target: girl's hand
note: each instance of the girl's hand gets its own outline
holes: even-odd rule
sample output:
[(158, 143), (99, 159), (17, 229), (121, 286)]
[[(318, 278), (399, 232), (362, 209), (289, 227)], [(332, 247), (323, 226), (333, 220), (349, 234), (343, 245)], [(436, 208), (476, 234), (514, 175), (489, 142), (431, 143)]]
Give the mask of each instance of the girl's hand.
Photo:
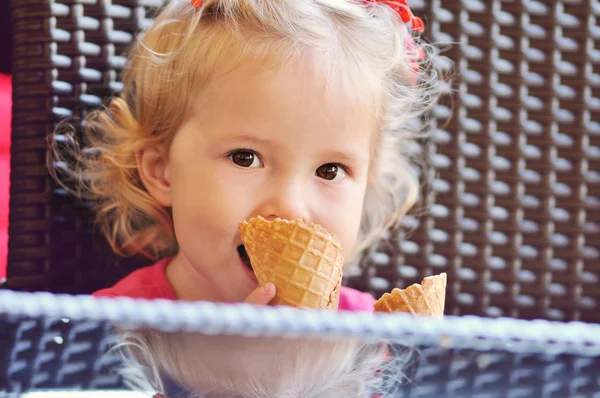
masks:
[(271, 281), (265, 284), (256, 288), (253, 292), (248, 295), (244, 301), (246, 303), (257, 305), (266, 305), (275, 297), (276, 293), (276, 287)]

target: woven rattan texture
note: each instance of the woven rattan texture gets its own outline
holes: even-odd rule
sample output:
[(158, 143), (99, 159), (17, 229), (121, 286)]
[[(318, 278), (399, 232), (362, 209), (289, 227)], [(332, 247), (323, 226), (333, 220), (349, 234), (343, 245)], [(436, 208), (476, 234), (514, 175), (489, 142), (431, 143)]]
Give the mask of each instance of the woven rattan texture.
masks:
[(600, 386), (598, 378), (598, 367), (600, 363), (599, 358), (583, 358), (568, 356), (548, 356), (515, 354), (503, 352), (481, 352), (470, 350), (445, 350), (435, 347), (426, 347), (421, 349), (419, 356), (420, 365), (413, 383), (404, 385), (398, 396), (414, 398), (455, 397), (517, 398), (540, 397), (546, 398), (579, 397), (597, 397)]
[[(415, 0), (410, 3), (427, 24), (426, 36), (435, 42), (449, 43), (444, 54), (454, 61), (457, 93), (434, 109), (433, 139), (425, 148), (437, 169), (424, 172), (424, 206), (429, 209), (423, 216), (407, 219), (406, 228), (393, 236), (366, 262), (361, 276), (349, 278), (349, 284), (378, 295), (394, 286), (405, 286), (433, 273), (448, 272), (447, 313), (567, 320), (600, 321), (598, 279), (600, 272), (600, 127), (596, 110), (600, 107), (598, 38), (600, 30), (596, 17), (600, 12), (597, 0), (541, 1)], [(102, 239), (91, 232), (85, 207), (71, 205), (51, 183), (44, 166), (46, 137), (63, 116), (81, 117), (120, 90), (119, 77), (125, 60), (121, 56), (136, 31), (147, 25), (156, 0), (13, 0), (15, 57), (14, 78), (13, 142), (8, 286), (17, 289), (86, 292), (111, 283), (128, 269), (111, 257)]]
[(112, 369), (119, 364), (120, 358), (115, 354), (108, 351), (114, 342), (114, 336), (110, 327), (103, 323), (84, 321), (72, 322), (67, 319), (27, 319), (2, 316), (0, 320), (0, 361), (3, 365), (0, 375), (0, 391), (15, 393), (38, 389), (66, 388), (87, 389), (103, 389), (122, 385), (121, 379)]
[(11, 3), (14, 20), (15, 63), (13, 80), (14, 92), (9, 256), (8, 264), (8, 287), (14, 289), (59, 291), (73, 293), (88, 292), (113, 283), (131, 268), (120, 264), (110, 252), (102, 237), (90, 227), (90, 213), (84, 205), (71, 203), (49, 178), (45, 164), (46, 150), (46, 137), (52, 133), (58, 121), (68, 116), (75, 127), (85, 115), (121, 91), (120, 75), (125, 63), (124, 53), (136, 33), (152, 22), (147, 17), (160, 4), (160, 0), (88, 1), (16, 0)]
[(430, 38), (436, 42), (455, 42), (444, 54), (455, 61), (456, 92), (451, 101), (435, 109), (433, 141), (427, 146), (437, 172), (428, 171), (423, 203), (431, 210), (422, 217), (406, 220), (411, 233), (402, 232), (385, 244), (371, 259), (367, 273), (371, 278), (356, 282), (361, 288), (379, 293), (394, 286), (404, 286), (419, 281), (424, 276), (444, 271), (448, 273), (447, 313), (566, 320), (600, 321), (598, 280), (600, 268), (600, 126), (598, 119), (600, 73), (597, 16), (600, 9), (597, 1), (449, 1), (431, 0), (422, 3)]
[[(591, 397), (600, 389), (600, 358), (563, 355), (520, 354), (495, 351), (486, 352), (423, 346), (406, 354), (406, 348), (395, 346), (393, 359), (411, 380), (400, 386), (395, 385), (396, 392), (385, 397), (438, 398), (450, 397), (523, 398), (537, 397), (544, 398)], [(102, 322), (60, 319), (29, 319), (0, 316), (1, 341), (0, 359), (9, 365), (0, 374), (0, 394), (9, 392), (14, 393), (43, 389), (106, 389), (123, 388), (123, 382), (117, 374), (120, 359), (116, 354), (105, 355), (106, 351), (115, 342), (113, 330)]]

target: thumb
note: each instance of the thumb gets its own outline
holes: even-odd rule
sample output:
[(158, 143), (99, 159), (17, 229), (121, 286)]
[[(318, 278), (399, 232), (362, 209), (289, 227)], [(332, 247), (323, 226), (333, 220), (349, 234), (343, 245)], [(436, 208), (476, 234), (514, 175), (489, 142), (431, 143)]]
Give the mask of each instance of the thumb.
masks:
[(253, 292), (248, 295), (244, 301), (246, 303), (258, 305), (266, 305), (275, 297), (276, 293), (276, 287), (272, 282), (268, 282), (263, 285), (256, 288)]

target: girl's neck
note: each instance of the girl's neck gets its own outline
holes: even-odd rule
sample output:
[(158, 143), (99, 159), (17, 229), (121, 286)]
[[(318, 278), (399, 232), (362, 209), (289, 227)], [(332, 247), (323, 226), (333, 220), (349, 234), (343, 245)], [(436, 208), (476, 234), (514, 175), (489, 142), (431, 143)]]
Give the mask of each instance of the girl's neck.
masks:
[(173, 288), (178, 299), (186, 301), (209, 301), (218, 302), (223, 301), (214, 289), (209, 281), (192, 266), (182, 253), (178, 253), (169, 263), (166, 267), (165, 272), (167, 279)]

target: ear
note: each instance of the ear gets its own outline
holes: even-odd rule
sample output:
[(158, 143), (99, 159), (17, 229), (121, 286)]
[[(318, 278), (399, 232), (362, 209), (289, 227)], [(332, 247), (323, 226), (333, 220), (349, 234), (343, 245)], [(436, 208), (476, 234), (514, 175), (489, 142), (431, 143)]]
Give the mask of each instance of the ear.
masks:
[(166, 153), (158, 148), (153, 146), (149, 146), (141, 149), (136, 153), (136, 159), (141, 180), (146, 189), (155, 200), (164, 207), (169, 207), (172, 205), (171, 194), (171, 186), (168, 157)]

